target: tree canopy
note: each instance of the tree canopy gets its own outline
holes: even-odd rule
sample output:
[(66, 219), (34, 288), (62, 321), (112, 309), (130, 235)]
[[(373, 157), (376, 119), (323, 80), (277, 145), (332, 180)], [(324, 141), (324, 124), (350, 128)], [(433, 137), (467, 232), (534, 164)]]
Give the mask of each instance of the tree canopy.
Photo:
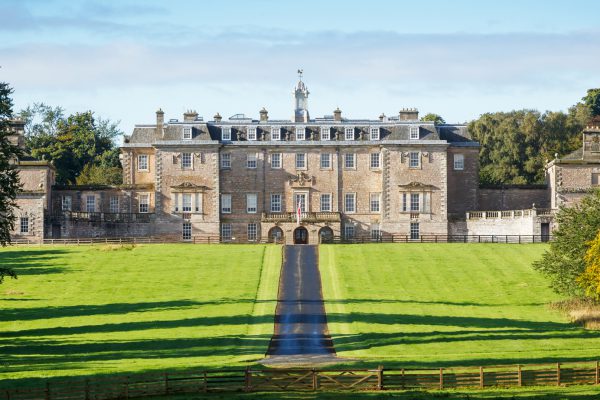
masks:
[(580, 297), (584, 295), (584, 291), (580, 285), (578, 280), (584, 272), (586, 267), (584, 259), (590, 243), (597, 235), (600, 230), (600, 190), (596, 190), (573, 207), (562, 207), (556, 215), (556, 220), (559, 228), (553, 232), (554, 239), (550, 245), (550, 249), (544, 253), (542, 259), (535, 263), (534, 268), (550, 278), (552, 288), (558, 293), (566, 295)]
[(600, 88), (595, 88), (587, 90), (587, 95), (582, 98), (585, 105), (589, 108), (592, 115), (596, 116), (600, 115)]
[(589, 243), (589, 247), (586, 253), (584, 260), (586, 267), (582, 275), (578, 278), (578, 282), (584, 291), (586, 296), (596, 301), (600, 301), (600, 230), (595, 238)]
[[(7, 83), (0, 82), (0, 245), (5, 246), (10, 242), (10, 232), (14, 229), (14, 225), (16, 218), (15, 211), (17, 194), (21, 187), (17, 169), (15, 165), (15, 160), (22, 155), (21, 150), (9, 141), (9, 121), (12, 116), (12, 107), (13, 105), (11, 95), (13, 91)], [(5, 266), (0, 266), (0, 284), (6, 276), (17, 277), (13, 270)]]
[(435, 123), (436, 124), (445, 124), (446, 122), (443, 117), (437, 114), (431, 113), (429, 113), (427, 114), (421, 118), (421, 121), (431, 121)]
[(65, 118), (63, 110), (59, 107), (54, 108), (41, 103), (37, 103), (21, 111), (21, 117), (26, 121), (26, 143), (33, 157), (52, 161), (57, 171), (57, 184), (72, 184), (82, 182), (104, 184), (121, 184), (121, 168), (118, 157), (119, 151), (113, 139), (122, 134), (117, 124), (105, 119), (95, 119), (92, 111), (74, 114)]
[(480, 118), (469, 123), (469, 130), (474, 140), (480, 141), (480, 183), (487, 184), (522, 184), (545, 183), (545, 167), (546, 160), (554, 159), (554, 154), (565, 155), (575, 150), (581, 146), (581, 132), (590, 118), (589, 107), (580, 103), (569, 109), (567, 113), (547, 111), (543, 113), (533, 110), (520, 110), (508, 112), (499, 112), (482, 114)]

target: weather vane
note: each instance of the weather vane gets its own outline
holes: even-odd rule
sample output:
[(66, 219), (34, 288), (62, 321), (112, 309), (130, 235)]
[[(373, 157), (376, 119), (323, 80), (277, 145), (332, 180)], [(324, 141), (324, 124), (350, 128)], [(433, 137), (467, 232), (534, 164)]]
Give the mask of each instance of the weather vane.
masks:
[(298, 69), (298, 75), (300, 80), (302, 79), (303, 69)]

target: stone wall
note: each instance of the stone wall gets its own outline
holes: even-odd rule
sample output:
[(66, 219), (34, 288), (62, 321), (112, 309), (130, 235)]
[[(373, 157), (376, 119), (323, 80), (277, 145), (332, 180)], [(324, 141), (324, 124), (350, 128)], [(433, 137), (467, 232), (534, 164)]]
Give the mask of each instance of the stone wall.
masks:
[(461, 232), (457, 229), (452, 231), (458, 234), (474, 235), (477, 236), (495, 235), (499, 236), (504, 235), (542, 235), (542, 223), (548, 223), (550, 231), (554, 230), (555, 226), (553, 216), (545, 211), (538, 214), (538, 210), (513, 210), (505, 211), (470, 212), (464, 224), (461, 228), (466, 229)]
[(515, 185), (495, 188), (491, 187), (483, 187), (479, 188), (478, 199), (478, 205), (477, 210), (504, 210), (527, 209), (531, 208), (535, 204), (536, 208), (551, 208), (550, 197), (550, 190), (546, 186), (528, 185), (519, 186)]

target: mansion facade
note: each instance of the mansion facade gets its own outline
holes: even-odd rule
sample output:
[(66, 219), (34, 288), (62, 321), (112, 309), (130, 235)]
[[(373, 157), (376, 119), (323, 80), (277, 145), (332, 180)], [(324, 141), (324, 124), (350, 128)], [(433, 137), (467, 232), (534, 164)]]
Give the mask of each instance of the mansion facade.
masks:
[[(224, 241), (275, 241), (289, 243), (317, 243), (323, 239), (340, 236), (346, 239), (361, 236), (376, 240), (386, 235), (405, 235), (413, 240), (426, 235), (472, 234), (475, 225), (469, 226), (469, 212), (488, 209), (492, 204), (501, 209), (555, 207), (562, 201), (558, 189), (569, 185), (568, 170), (575, 165), (579, 175), (592, 174), (585, 191), (594, 186), (600, 164), (595, 141), (600, 131), (595, 125), (587, 128), (583, 163), (556, 159), (549, 164), (548, 188), (508, 188), (494, 192), (478, 186), (479, 144), (471, 138), (465, 125), (439, 124), (419, 120), (417, 109), (404, 109), (394, 116), (381, 115), (373, 120), (344, 118), (338, 107), (330, 116), (311, 119), (308, 110), (308, 91), (301, 78), (294, 89), (294, 112), (290, 120), (271, 120), (263, 107), (257, 120), (238, 114), (224, 120), (218, 113), (208, 122), (193, 111), (186, 112), (181, 120), (165, 120), (163, 110), (157, 110), (155, 123), (135, 126), (131, 135), (125, 137), (121, 150), (123, 186), (58, 186), (53, 184), (53, 166), (45, 161), (19, 160), (24, 189), (20, 200), (20, 221), (15, 231), (15, 238), (27, 237), (50, 238), (146, 236), (190, 239), (196, 236), (217, 237)], [(545, 214), (546, 220), (535, 219), (523, 229), (536, 233), (553, 223)], [(14, 136), (19, 142), (19, 126), (16, 122)]]

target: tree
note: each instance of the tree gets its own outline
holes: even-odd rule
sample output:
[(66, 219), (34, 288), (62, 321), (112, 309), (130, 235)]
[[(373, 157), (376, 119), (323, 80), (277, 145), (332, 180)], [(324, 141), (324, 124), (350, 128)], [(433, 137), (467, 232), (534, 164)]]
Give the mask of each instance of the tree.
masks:
[(436, 124), (444, 124), (447, 122), (440, 115), (432, 113), (429, 113), (427, 114), (421, 118), (421, 121), (431, 121), (435, 123)]
[(589, 109), (592, 115), (592, 116), (596, 116), (600, 115), (600, 88), (596, 88), (594, 89), (588, 89), (586, 96), (582, 98), (584, 103)]
[(102, 166), (104, 165), (93, 163), (87, 163), (84, 167), (80, 175), (76, 179), (76, 185), (96, 185), (105, 184), (116, 185), (122, 183), (122, 169), (118, 167)]
[(600, 229), (600, 190), (597, 190), (588, 196), (584, 197), (580, 203), (573, 207), (561, 208), (556, 215), (556, 221), (559, 227), (553, 234), (555, 239), (550, 244), (550, 249), (543, 254), (542, 259), (533, 264), (534, 268), (550, 278), (552, 288), (558, 293), (566, 295), (580, 297), (585, 294), (578, 282), (578, 278), (584, 273), (585, 263), (584, 259), (589, 243), (596, 237)]
[[(12, 100), (10, 96), (13, 91), (7, 83), (0, 82), (0, 245), (5, 246), (10, 243), (10, 232), (14, 229), (14, 225), (16, 218), (14, 210), (17, 205), (16, 200), (17, 194), (21, 186), (19, 180), (18, 171), (14, 161), (22, 155), (21, 150), (9, 141), (9, 121), (12, 116)], [(6, 276), (17, 277), (13, 270), (5, 266), (0, 266), (0, 284)]]
[[(96, 121), (91, 111), (70, 115), (67, 119), (62, 118), (61, 109), (41, 105), (33, 106), (34, 112), (25, 110), (21, 113), (27, 118), (31, 118), (41, 112), (41, 123), (30, 123), (31, 119), (26, 121), (29, 125), (28, 142), (31, 153), (34, 157), (52, 161), (57, 171), (57, 184), (74, 184), (88, 163), (87, 175), (93, 170), (103, 169), (108, 172), (106, 181), (101, 179), (102, 174), (94, 173), (94, 182), (103, 184), (120, 183), (120, 179), (115, 179), (115, 171), (121, 169), (118, 157), (118, 149), (114, 142), (115, 138), (122, 133), (118, 128), (118, 124), (101, 118)], [(89, 180), (91, 176), (86, 176), (82, 180)]]
[(582, 275), (577, 280), (579, 284), (585, 292), (586, 296), (591, 298), (596, 301), (600, 301), (600, 230), (594, 240), (590, 243), (584, 259), (586, 267)]

